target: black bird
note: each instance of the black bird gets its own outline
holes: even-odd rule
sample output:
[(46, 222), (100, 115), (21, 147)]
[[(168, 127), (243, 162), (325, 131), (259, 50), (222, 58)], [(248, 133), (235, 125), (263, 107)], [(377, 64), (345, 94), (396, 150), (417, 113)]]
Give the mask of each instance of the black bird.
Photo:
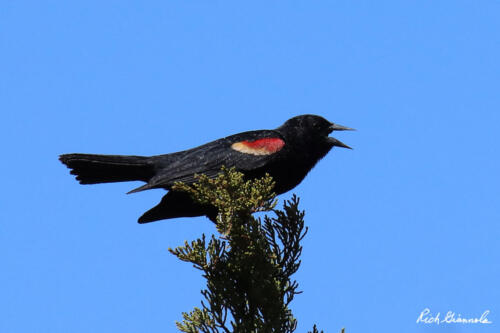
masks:
[(143, 181), (147, 183), (129, 192), (133, 193), (149, 189), (160, 188), (169, 190), (158, 205), (148, 211), (139, 218), (138, 223), (146, 223), (169, 218), (200, 216), (205, 215), (214, 221), (217, 213), (214, 207), (201, 206), (193, 201), (187, 193), (170, 190), (175, 182), (179, 181), (190, 184), (196, 181), (195, 174), (203, 174), (214, 178), (220, 171), (222, 166), (234, 167), (249, 179), (261, 177), (268, 172), (276, 183), (274, 190), (277, 194), (285, 193), (298, 185), (321, 158), (325, 156), (334, 146), (352, 149), (338, 140), (328, 136), (332, 131), (353, 130), (353, 129), (332, 123), (317, 115), (302, 115), (290, 119), (274, 130), (264, 130), (250, 131), (232, 135), (189, 150), (149, 157), (139, 156), (80, 154), (62, 154), (59, 159), (69, 168), (80, 184), (89, 184), (130, 181)]

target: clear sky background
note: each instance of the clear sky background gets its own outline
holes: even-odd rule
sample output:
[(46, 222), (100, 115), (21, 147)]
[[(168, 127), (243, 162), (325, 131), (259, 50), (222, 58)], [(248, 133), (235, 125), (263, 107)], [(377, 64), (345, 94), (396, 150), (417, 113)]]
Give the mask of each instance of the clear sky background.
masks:
[[(144, 225), (135, 223), (138, 217), (162, 198), (162, 190), (124, 195), (138, 183), (80, 186), (57, 159), (59, 154), (73, 152), (150, 155), (183, 150), (240, 131), (275, 128), (292, 116), (309, 112), (359, 130), (335, 135), (355, 150), (333, 149), (293, 192), (299, 194), (310, 230), (304, 242), (303, 264), (296, 276), (304, 293), (296, 297), (292, 308), (300, 323), (297, 332), (306, 332), (315, 323), (329, 333), (346, 326), (347, 332), (499, 332), (500, 324), (500, 175), (499, 133), (500, 109), (500, 3), (496, 1), (217, 1), (19, 1), (0, 3), (0, 140), (1, 144), (0, 245), (0, 333), (41, 332), (175, 332), (174, 321), (199, 304), (204, 284), (199, 272), (168, 253), (167, 249), (215, 230), (206, 218), (179, 219)], [(465, 317), (478, 317), (488, 309), (491, 325), (416, 325), (417, 316), (426, 307), (434, 313), (454, 311)]]

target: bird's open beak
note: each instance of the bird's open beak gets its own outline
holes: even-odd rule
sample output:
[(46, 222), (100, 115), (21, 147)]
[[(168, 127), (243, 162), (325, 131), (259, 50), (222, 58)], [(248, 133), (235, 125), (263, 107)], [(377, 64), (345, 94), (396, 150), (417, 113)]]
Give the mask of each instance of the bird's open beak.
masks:
[[(331, 127), (330, 125), (330, 130), (332, 131), (336, 131), (355, 130), (355, 129), (344, 126), (337, 124), (332, 123)], [(352, 149), (352, 148), (340, 141), (334, 138), (330, 137), (328, 137), (329, 141), (331, 142), (333, 146), (336, 146), (345, 148)]]

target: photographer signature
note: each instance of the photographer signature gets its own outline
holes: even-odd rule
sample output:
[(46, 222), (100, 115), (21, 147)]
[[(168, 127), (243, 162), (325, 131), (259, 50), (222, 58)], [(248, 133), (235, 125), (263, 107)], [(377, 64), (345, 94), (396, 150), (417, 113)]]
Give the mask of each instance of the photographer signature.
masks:
[(489, 310), (484, 311), (480, 317), (469, 317), (471, 318), (464, 317), (460, 314), (452, 311), (449, 311), (442, 317), (440, 312), (433, 314), (429, 308), (425, 308), (420, 314), (415, 323), (434, 324), (447, 324), (451, 323), (472, 324), (491, 324), (487, 317), (490, 312)]

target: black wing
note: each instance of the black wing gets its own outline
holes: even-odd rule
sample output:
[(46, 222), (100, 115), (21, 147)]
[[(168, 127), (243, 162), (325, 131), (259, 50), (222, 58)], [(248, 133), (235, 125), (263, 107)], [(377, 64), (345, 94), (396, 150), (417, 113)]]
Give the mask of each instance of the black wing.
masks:
[(196, 181), (195, 174), (204, 174), (211, 178), (217, 177), (223, 165), (229, 168), (234, 167), (239, 171), (246, 171), (260, 168), (273, 161), (281, 155), (286, 144), (283, 137), (277, 131), (267, 130), (260, 130), (241, 133), (226, 137), (192, 149), (171, 154), (152, 157), (158, 173), (145, 185), (133, 190), (129, 193), (155, 188), (162, 188), (169, 189), (177, 182), (183, 182), (190, 185)]

